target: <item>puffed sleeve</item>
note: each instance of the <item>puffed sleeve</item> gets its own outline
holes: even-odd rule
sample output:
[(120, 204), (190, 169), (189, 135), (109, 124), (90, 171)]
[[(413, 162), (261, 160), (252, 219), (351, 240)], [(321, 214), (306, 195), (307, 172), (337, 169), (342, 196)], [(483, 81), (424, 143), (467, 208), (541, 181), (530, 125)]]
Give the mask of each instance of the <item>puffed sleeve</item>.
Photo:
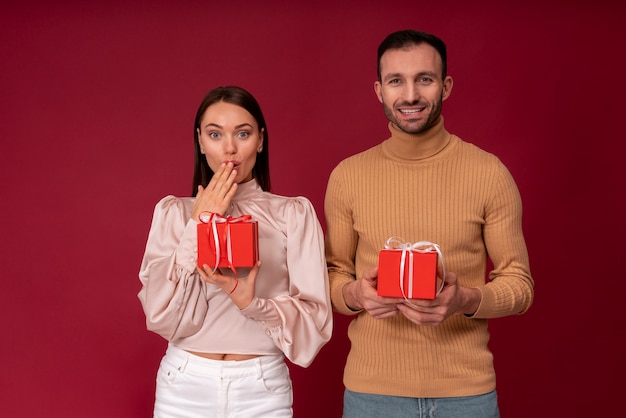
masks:
[(200, 329), (208, 309), (208, 303), (206, 295), (206, 285), (195, 271), (197, 260), (197, 223), (189, 218), (188, 210), (182, 200), (168, 195), (156, 205), (153, 218), (139, 275), (142, 287), (138, 295), (145, 313), (147, 328), (169, 340), (192, 335)]
[(242, 310), (243, 314), (264, 324), (266, 333), (283, 352), (290, 361), (303, 367), (309, 366), (321, 348), (331, 338), (333, 321), (324, 251), (324, 239), (322, 230), (312, 204), (306, 198), (291, 198), (288, 203), (286, 224), (287, 244), (287, 262), (289, 274), (289, 294), (266, 299), (256, 297), (248, 307)]

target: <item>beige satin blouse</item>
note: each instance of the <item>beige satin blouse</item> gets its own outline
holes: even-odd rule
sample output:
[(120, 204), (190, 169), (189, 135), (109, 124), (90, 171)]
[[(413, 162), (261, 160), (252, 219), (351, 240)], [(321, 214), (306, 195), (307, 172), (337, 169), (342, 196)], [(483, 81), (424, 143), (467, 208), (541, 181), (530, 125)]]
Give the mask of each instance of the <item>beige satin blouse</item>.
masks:
[[(193, 198), (164, 197), (156, 206), (139, 275), (143, 287), (138, 295), (146, 315), (147, 328), (157, 333), (179, 348), (195, 352), (241, 354), (284, 354), (292, 362), (304, 367), (309, 365), (322, 347), (330, 339), (332, 330), (332, 315), (324, 250), (323, 232), (312, 204), (304, 197), (285, 197), (265, 192), (253, 180), (239, 185), (228, 214), (234, 217), (248, 214), (258, 221), (259, 252), (262, 265), (256, 280), (256, 297), (246, 309), (239, 310), (219, 287), (203, 281), (196, 269), (197, 257), (197, 220), (190, 220)], [(239, 276), (247, 275), (246, 269), (237, 268)]]

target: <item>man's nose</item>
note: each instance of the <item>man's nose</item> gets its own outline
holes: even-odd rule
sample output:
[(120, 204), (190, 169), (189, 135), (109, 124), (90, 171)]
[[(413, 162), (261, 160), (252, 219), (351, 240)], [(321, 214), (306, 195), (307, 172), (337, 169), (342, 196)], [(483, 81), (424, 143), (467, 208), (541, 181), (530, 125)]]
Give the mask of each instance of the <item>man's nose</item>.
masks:
[(411, 103), (418, 102), (420, 97), (420, 93), (418, 87), (411, 83), (407, 83), (404, 88), (402, 94), (403, 98), (406, 102)]

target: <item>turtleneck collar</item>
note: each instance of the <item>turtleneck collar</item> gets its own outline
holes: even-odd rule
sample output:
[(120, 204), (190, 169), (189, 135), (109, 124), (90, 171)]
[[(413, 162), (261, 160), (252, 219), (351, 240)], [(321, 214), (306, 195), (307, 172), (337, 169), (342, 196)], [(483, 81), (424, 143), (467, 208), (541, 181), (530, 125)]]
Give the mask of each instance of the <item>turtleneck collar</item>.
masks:
[(254, 196), (263, 193), (262, 189), (255, 178), (251, 180), (244, 183), (238, 183), (237, 190), (232, 200), (235, 201), (241, 201), (250, 199)]
[(383, 151), (391, 157), (395, 159), (406, 160), (422, 160), (433, 156), (439, 153), (450, 143), (451, 135), (445, 130), (443, 116), (440, 116), (437, 122), (430, 128), (423, 132), (415, 134), (410, 134), (400, 130), (390, 122), (388, 126), (391, 137), (382, 143)]

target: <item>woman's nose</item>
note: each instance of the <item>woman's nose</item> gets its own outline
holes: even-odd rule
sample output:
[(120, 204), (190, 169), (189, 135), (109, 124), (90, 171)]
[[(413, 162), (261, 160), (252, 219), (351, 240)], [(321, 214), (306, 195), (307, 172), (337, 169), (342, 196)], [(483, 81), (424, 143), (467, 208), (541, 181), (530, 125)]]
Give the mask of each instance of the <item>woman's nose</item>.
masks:
[(224, 148), (224, 152), (227, 154), (234, 154), (237, 152), (237, 148), (235, 140), (232, 138), (226, 138), (224, 142), (223, 141)]

